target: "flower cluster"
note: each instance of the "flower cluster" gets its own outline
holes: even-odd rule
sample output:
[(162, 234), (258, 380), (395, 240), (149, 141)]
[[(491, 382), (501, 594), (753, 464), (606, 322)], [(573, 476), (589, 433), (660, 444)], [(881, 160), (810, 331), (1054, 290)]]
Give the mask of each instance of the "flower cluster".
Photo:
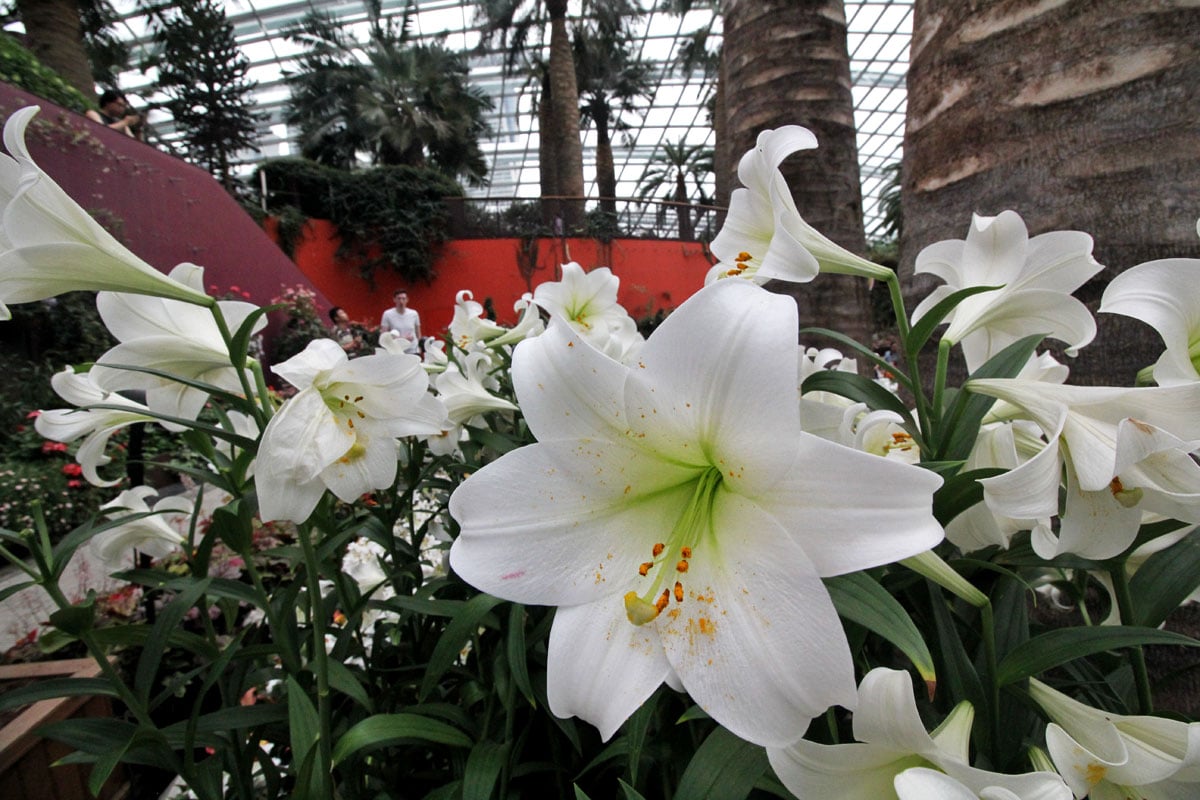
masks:
[[(787, 155), (817, 142), (798, 126), (763, 132), (744, 159), (708, 279), (646, 338), (618, 302), (618, 276), (572, 263), (517, 302), (515, 327), (493, 323), (468, 289), (459, 292), (446, 338), (416, 357), (392, 336), (352, 361), (336, 342), (315, 334), (271, 370), (294, 391), (285, 400), (267, 390), (263, 367), (244, 349), (265, 318), (253, 304), (204, 296), (201, 268), (183, 263), (164, 276), (101, 236), (24, 152), (25, 110), (5, 126), (11, 158), (0, 162), (6, 236), (0, 259), (0, 300), (17, 303), (77, 288), (97, 290), (101, 317), (118, 342), (87, 371), (63, 370), (53, 386), (70, 408), (44, 411), (33, 424), (52, 442), (80, 442), (68, 477), (104, 487), (110, 436), (133, 422), (180, 433), (200, 458), (186, 470), (195, 492), (172, 497), (135, 485), (108, 499), (92, 522), (54, 547), (40, 529), (0, 536), (32, 546), (35, 562), (17, 567), (58, 602), (57, 634), (81, 641), (103, 664), (109, 645), (137, 650), (132, 676), (105, 673), (133, 719), (111, 728), (132, 757), (175, 768), (199, 796), (217, 796), (222, 774), (230, 790), (315, 797), (383, 795), (401, 780), (414, 796), (501, 795), (585, 794), (609, 761), (628, 760), (607, 789), (684, 796), (686, 786), (758, 785), (800, 797), (1068, 800), (1072, 797), (1186, 797), (1200, 790), (1200, 725), (1157, 716), (1142, 644), (1196, 642), (1156, 628), (1200, 584), (1200, 465), (1200, 300), (1191, 259), (1137, 265), (1108, 287), (1101, 310), (1147, 320), (1167, 347), (1140, 388), (1069, 386), (1069, 369), (1038, 348), (1051, 336), (1073, 353), (1092, 341), (1096, 322), (1072, 293), (1099, 272), (1089, 235), (1065, 230), (1031, 237), (1015, 212), (973, 218), (966, 239), (936, 243), (917, 256), (917, 269), (945, 282), (908, 316), (894, 274), (836, 246), (801, 219), (778, 167)], [(847, 340), (847, 353), (798, 345), (796, 303), (759, 286), (772, 278), (804, 283), (824, 271), (887, 282), (897, 308), (896, 361)], [(111, 565), (129, 567), (134, 549), (158, 562), (122, 573), (154, 596), (155, 621), (123, 634), (95, 630), (90, 601), (72, 605), (56, 584), (64, 564), (85, 539)], [(1050, 584), (1057, 597), (1111, 594), (1109, 621), (1046, 631), (1030, 617), (1026, 589)], [(160, 728), (156, 716), (173, 692), (192, 693), (185, 719)], [(294, 289), (284, 298), (302, 320), (316, 317), (313, 293)], [(943, 324), (934, 375), (922, 377), (919, 355)], [(953, 351), (970, 373), (962, 387), (946, 385)], [(161, 661), (172, 646), (187, 652), (186, 668)], [(644, 757), (657, 765), (654, 786), (645, 780)]]

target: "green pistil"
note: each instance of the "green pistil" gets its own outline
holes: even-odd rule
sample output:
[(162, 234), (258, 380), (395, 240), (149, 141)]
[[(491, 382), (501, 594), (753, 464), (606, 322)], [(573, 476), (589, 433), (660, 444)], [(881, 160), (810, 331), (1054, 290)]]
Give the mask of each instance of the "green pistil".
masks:
[[(656, 546), (652, 556), (653, 560), (642, 564), (643, 575), (648, 576), (653, 569), (653, 579), (648, 591), (641, 595), (633, 591), (628, 592), (624, 598), (627, 616), (631, 623), (639, 626), (654, 620), (668, 605), (673, 594), (677, 603), (682, 600), (681, 578), (688, 570), (689, 562), (705, 533), (711, 530), (712, 509), (716, 494), (722, 482), (721, 472), (714, 467), (708, 467), (696, 481), (693, 493), (665, 543)], [(672, 586), (664, 586), (673, 577)]]

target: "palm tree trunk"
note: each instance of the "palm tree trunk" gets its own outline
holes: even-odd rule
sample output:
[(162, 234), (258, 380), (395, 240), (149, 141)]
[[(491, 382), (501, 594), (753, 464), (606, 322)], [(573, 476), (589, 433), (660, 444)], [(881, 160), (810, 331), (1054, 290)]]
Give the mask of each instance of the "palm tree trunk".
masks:
[(69, 84), (79, 90), (91, 103), (96, 101), (95, 85), (86, 51), (84, 46), (78, 0), (17, 0), (18, 13), (26, 29), (26, 44), (29, 50), (46, 66), (53, 70)]
[[(795, 123), (813, 130), (820, 144), (819, 150), (799, 153), (789, 158), (781, 167), (802, 217), (832, 240), (858, 254), (866, 251), (845, 18), (842, 0), (728, 0), (725, 9), (724, 56), (727, 136), (734, 159), (754, 146), (759, 131)], [(841, 275), (821, 275), (810, 284), (767, 286), (797, 298), (802, 326), (832, 327), (865, 343), (872, 332), (866, 281)]]
[(695, 239), (694, 231), (691, 221), (691, 208), (688, 200), (686, 182), (681, 166), (681, 171), (676, 173), (674, 199), (678, 204), (675, 208), (678, 224), (678, 237), (682, 240), (691, 240)]
[[(1036, 0), (1014, 0), (1000, 6), (978, 0), (916, 0), (908, 92), (908, 114), (904, 148), (902, 274), (913, 302), (936, 281), (911, 281), (913, 262), (921, 248), (938, 240), (965, 237), (972, 212), (990, 215), (1012, 208), (1023, 216), (1032, 234), (1050, 230), (1082, 229), (1095, 237), (1095, 258), (1107, 268), (1076, 294), (1095, 311), (1104, 286), (1121, 270), (1150, 259), (1200, 256), (1196, 233), (1196, 198), (1200, 197), (1200, 48), (1200, 8), (1143, 0), (1114, 3), (1047, 4)], [(1132, 319), (1101, 314), (1097, 340), (1070, 363), (1073, 383), (1130, 385), (1138, 369), (1156, 359), (1163, 346), (1154, 331)]]
[(599, 203), (601, 210), (615, 216), (617, 212), (615, 196), (616, 192), (616, 180), (611, 138), (608, 128), (607, 120), (601, 119), (596, 119), (597, 146), (596, 153), (596, 174), (597, 188), (600, 196)]
[[(557, 147), (559, 138), (548, 134), (539, 136), (539, 174), (541, 197), (546, 198), (560, 194), (558, 175), (559, 157)], [(548, 132), (552, 130), (550, 97), (552, 90), (548, 72), (542, 76), (542, 87), (538, 104), (538, 118), (539, 132)], [(561, 214), (559, 201), (542, 199), (541, 204), (542, 220), (556, 234), (555, 221)]]
[[(549, 129), (540, 133), (556, 138), (558, 184), (556, 195), (584, 198), (584, 190), (579, 103), (573, 56), (566, 20), (567, 0), (546, 0), (546, 7), (551, 20), (551, 39), (549, 65), (551, 89)], [(584, 202), (580, 200), (563, 204), (563, 220), (568, 230), (582, 226), (584, 219)]]

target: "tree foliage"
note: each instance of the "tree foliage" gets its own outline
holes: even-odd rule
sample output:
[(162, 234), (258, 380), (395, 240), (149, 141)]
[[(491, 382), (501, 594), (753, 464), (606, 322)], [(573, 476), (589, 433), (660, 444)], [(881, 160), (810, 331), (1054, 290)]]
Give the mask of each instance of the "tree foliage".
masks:
[(251, 93), (257, 84), (247, 78), (249, 62), (236, 45), (231, 24), (227, 20), (222, 6), (214, 0), (186, 0), (167, 8), (159, 7), (152, 15), (156, 53), (146, 65), (159, 68), (158, 88), (168, 95), (166, 106), (185, 135), (187, 157), (203, 166), (229, 188), (235, 154), (242, 149), (255, 149), (259, 115), (253, 111)]
[(308, 49), (299, 59), (299, 69), (287, 79), (292, 92), (288, 122), (301, 128), (303, 155), (327, 165), (351, 168), (363, 157), (376, 165), (428, 166), (478, 186), (485, 182), (487, 166), (478, 141), (490, 131), (483, 116), (492, 103), (483, 91), (469, 85), (466, 58), (447, 49), (442, 43), (422, 44), (409, 42), (407, 12), (402, 21), (384, 20), (374, 7), (366, 42), (355, 41), (333, 18), (312, 13), (288, 33), (290, 38)]

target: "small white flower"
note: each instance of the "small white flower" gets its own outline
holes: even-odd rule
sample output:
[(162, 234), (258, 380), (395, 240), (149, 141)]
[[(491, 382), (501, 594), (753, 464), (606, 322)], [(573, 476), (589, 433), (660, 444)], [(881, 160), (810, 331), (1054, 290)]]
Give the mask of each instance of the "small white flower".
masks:
[(966, 298), (945, 318), (949, 325), (943, 339), (961, 345), (968, 369), (974, 371), (1003, 348), (1029, 334), (1044, 334), (1067, 343), (1070, 356), (1093, 339), (1096, 331), (1095, 322), (1087, 308), (1070, 294), (1103, 268), (1092, 257), (1092, 237), (1077, 231), (1050, 232), (1030, 238), (1022, 218), (1011, 210), (994, 217), (975, 216), (966, 240), (948, 240), (929, 245), (917, 255), (915, 272), (932, 274), (945, 281), (918, 305), (913, 314), (914, 323), (948, 295), (967, 287), (994, 286), (999, 288)]
[(396, 475), (398, 452), (396, 437), (434, 433), (449, 428), (444, 406), (427, 392), (428, 379), (417, 357), (379, 353), (350, 361), (336, 341), (321, 339), (312, 341), (303, 352), (274, 368), (275, 372), (301, 390), (276, 413), (264, 431), (256, 464), (260, 513), (264, 521), (282, 519), (301, 522), (311, 514), (326, 488), (348, 503), (369, 491), (391, 487)]
[(543, 283), (536, 287), (533, 297), (534, 301), (549, 313), (560, 316), (593, 346), (615, 360), (626, 364), (635, 360), (644, 343), (634, 321), (617, 301), (619, 279), (605, 266), (585, 273), (579, 264), (572, 262), (562, 266), (562, 281)]
[(1153, 367), (1154, 380), (1161, 386), (1200, 381), (1197, 365), (1200, 361), (1200, 259), (1173, 258), (1147, 262), (1126, 270), (1114, 278), (1104, 291), (1100, 312), (1116, 313), (1138, 319), (1154, 328), (1163, 339), (1166, 349)]
[[(185, 539), (184, 533), (193, 508), (193, 502), (181, 496), (169, 496), (157, 500), (153, 506), (153, 511), (160, 512), (129, 521), (102, 532), (94, 540), (97, 554), (111, 567), (119, 566), (135, 549), (156, 558), (162, 558), (174, 552)], [(115, 499), (101, 506), (102, 510), (111, 510), (106, 515), (111, 521), (152, 510), (147, 501), (157, 495), (152, 487), (138, 486), (121, 492)]]

